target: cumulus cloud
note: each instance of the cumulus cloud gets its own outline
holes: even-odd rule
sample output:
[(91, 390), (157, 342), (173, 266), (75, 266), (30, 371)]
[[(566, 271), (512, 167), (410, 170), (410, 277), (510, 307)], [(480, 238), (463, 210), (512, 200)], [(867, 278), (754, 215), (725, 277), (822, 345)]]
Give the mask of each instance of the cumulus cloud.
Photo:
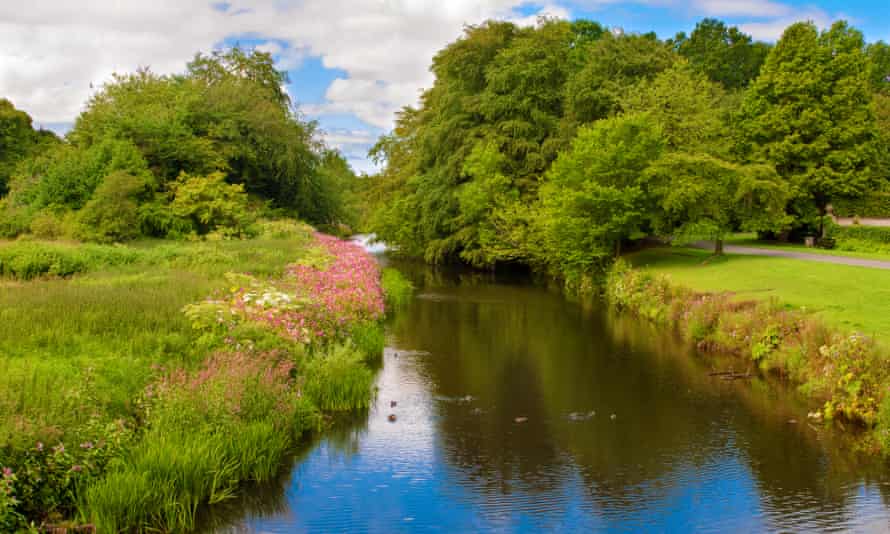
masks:
[[(73, 121), (93, 87), (109, 79), (111, 73), (147, 66), (160, 73), (179, 72), (196, 51), (207, 51), (231, 36), (246, 36), (266, 42), (259, 47), (276, 54), (282, 68), (296, 68), (308, 54), (321, 56), (325, 67), (343, 70), (348, 76), (335, 81), (328, 90), (328, 105), (318, 111), (354, 113), (374, 126), (390, 127), (394, 111), (416, 102), (419, 90), (433, 81), (427, 67), (434, 52), (459, 35), (464, 26), (492, 18), (509, 18), (525, 0), (301, 0), (233, 0), (226, 2), (159, 0), (148, 2), (122, 2), (118, 0), (60, 1), (52, 0), (0, 1), (0, 92), (43, 122)], [(566, 18), (568, 11), (554, 6), (545, 6), (540, 12)]]
[(792, 24), (802, 21), (811, 21), (821, 29), (827, 28), (835, 21), (842, 17), (834, 17), (819, 9), (810, 9), (797, 12), (793, 12), (786, 16), (764, 21), (752, 22), (740, 24), (739, 27), (742, 31), (751, 35), (756, 39), (760, 40), (773, 41), (779, 39), (782, 35), (785, 29)]

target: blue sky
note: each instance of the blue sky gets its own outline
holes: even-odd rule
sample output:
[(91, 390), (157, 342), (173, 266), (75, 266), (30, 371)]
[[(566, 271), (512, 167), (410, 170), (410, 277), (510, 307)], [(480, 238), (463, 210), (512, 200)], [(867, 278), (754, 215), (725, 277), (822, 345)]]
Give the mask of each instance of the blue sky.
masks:
[(127, 72), (146, 65), (158, 73), (180, 72), (195, 52), (238, 43), (271, 51), (282, 68), (291, 74), (288, 90), (307, 117), (317, 120), (330, 144), (342, 150), (357, 171), (373, 170), (365, 154), (376, 138), (391, 128), (394, 114), (400, 107), (416, 104), (419, 91), (433, 82), (428, 67), (433, 54), (460, 35), (463, 27), (490, 18), (507, 19), (530, 25), (541, 14), (566, 18), (587, 18), (631, 32), (655, 31), (662, 37), (692, 30), (699, 19), (709, 16), (734, 24), (759, 39), (775, 40), (786, 25), (798, 20), (812, 20), (823, 27), (843, 17), (864, 32), (868, 40), (890, 40), (890, 0), (543, 0), (530, 2), (525, 0), (254, 0), (121, 2), (117, 0), (3, 0), (0, 4), (0, 94), (31, 114), (37, 123), (61, 132), (70, 126), (91, 94), (116, 72)]

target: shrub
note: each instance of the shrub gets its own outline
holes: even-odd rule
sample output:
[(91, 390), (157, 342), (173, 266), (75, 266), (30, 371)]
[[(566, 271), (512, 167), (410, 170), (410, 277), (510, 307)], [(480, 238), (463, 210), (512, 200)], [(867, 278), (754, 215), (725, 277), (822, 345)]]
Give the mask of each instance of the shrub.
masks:
[(244, 186), (239, 184), (234, 185), (226, 183), (224, 173), (216, 172), (205, 176), (191, 176), (183, 172), (172, 186), (174, 196), (170, 209), (175, 216), (189, 221), (198, 235), (204, 235), (216, 231), (230, 237), (240, 237), (249, 233), (254, 218), (249, 209), (247, 195), (244, 191)]
[(66, 235), (66, 226), (63, 217), (52, 212), (45, 212), (37, 215), (31, 220), (30, 227), (30, 231), (35, 237), (43, 239), (57, 239)]
[(137, 201), (138, 197), (145, 197), (147, 186), (146, 181), (142, 178), (119, 171), (107, 176), (84, 207), (79, 211), (77, 236), (83, 240), (105, 243), (126, 241), (140, 236), (139, 215)]
[(26, 208), (19, 206), (15, 206), (11, 203), (9, 198), (0, 200), (0, 238), (14, 238), (27, 232), (30, 227), (32, 216)]
[(138, 148), (129, 140), (107, 139), (85, 148), (69, 145), (62, 145), (25, 165), (13, 181), (11, 191), (22, 203), (34, 209), (38, 210), (53, 206), (62, 206), (72, 209), (79, 209), (91, 198), (96, 189), (102, 182), (104, 177), (116, 171), (121, 171), (143, 176), (148, 174), (148, 167)]
[(102, 245), (84, 245), (76, 246), (26, 241), (20, 241), (0, 248), (0, 276), (29, 280), (41, 276), (55, 276), (64, 277), (104, 267), (131, 264), (142, 258), (146, 254), (135, 249)]

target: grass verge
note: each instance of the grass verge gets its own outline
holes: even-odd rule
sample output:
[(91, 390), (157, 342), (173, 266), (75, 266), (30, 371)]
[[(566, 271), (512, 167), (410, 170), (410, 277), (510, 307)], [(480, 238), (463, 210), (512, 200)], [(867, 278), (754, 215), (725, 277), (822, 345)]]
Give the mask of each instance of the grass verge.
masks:
[[(373, 375), (365, 362), (382, 351), (383, 296), (375, 261), (357, 247), (316, 233), (304, 225), (284, 222), (262, 237), (247, 241), (189, 242), (141, 242), (128, 247), (31, 242), (0, 244), (0, 330), (0, 532), (54, 525), (93, 524), (102, 532), (182, 532), (194, 528), (196, 508), (229, 498), (243, 481), (263, 481), (274, 475), (304, 432), (318, 427), (321, 412), (363, 409), (370, 403)], [(78, 268), (55, 268), (56, 263)]]

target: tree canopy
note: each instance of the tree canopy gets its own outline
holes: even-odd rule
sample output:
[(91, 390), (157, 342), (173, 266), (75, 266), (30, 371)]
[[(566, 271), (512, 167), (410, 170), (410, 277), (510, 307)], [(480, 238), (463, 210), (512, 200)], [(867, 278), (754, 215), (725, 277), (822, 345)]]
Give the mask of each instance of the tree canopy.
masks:
[(595, 22), (542, 20), (532, 28), (497, 21), (467, 28), (462, 36), (439, 52), (433, 60), (434, 85), (422, 95), (419, 107), (402, 110), (392, 133), (381, 138), (371, 154), (386, 166), (371, 182), (370, 228), (407, 255), (423, 256), (431, 262), (462, 261), (482, 268), (519, 261), (569, 278), (598, 270), (630, 238), (649, 235), (681, 242), (704, 237), (719, 241), (731, 230), (775, 232), (818, 225), (816, 216), (833, 197), (857, 195), (888, 182), (890, 138), (887, 123), (890, 95), (881, 74), (889, 75), (887, 46), (882, 43), (866, 45), (860, 33), (842, 22), (821, 33), (810, 23), (793, 24), (775, 46), (762, 43), (720, 21), (705, 18), (691, 33), (664, 42), (653, 35), (611, 33)]
[[(10, 194), (0, 206), (0, 218), (17, 224), (0, 224), (4, 234), (11, 235), (27, 230), (28, 221), (41, 211), (49, 211), (73, 224), (87, 219), (68, 215), (101, 198), (111, 198), (103, 185), (107, 177), (123, 173), (145, 184), (149, 193), (138, 198), (139, 226), (147, 235), (210, 231), (214, 226), (184, 214), (182, 192), (201, 186), (204, 194), (218, 194), (223, 205), (233, 207), (230, 191), (267, 208), (298, 215), (315, 224), (335, 224), (353, 221), (345, 198), (354, 176), (344, 159), (321, 144), (316, 123), (303, 119), (282, 86), (288, 81), (285, 73), (276, 70), (271, 54), (236, 47), (207, 55), (198, 53), (183, 74), (163, 76), (146, 69), (116, 76), (92, 96), (63, 143), (37, 151), (24, 163), (18, 162), (14, 173), (7, 162), (0, 162), (0, 185), (4, 184), (3, 173), (11, 175)], [(0, 143), (10, 142), (14, 150), (0, 152), (4, 154), (26, 153), (37, 135), (31, 131), (29, 119), (0, 100)], [(237, 190), (215, 185), (221, 179)], [(192, 177), (184, 186), (183, 176)]]

